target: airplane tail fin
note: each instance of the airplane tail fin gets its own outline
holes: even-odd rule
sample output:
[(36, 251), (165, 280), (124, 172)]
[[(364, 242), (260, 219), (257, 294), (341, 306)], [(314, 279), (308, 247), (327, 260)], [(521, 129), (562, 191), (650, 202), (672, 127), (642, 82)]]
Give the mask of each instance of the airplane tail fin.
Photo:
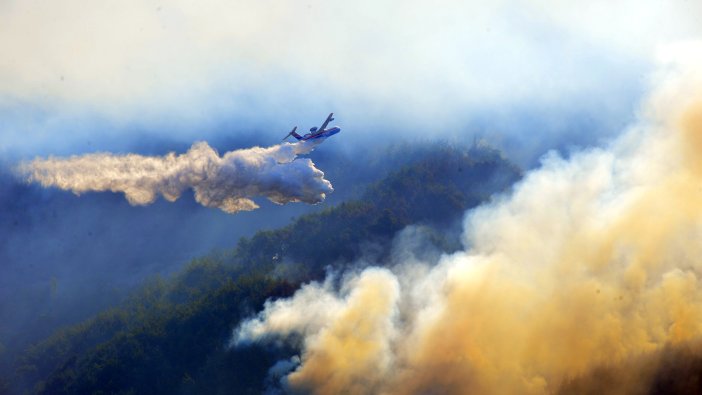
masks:
[(301, 140), (302, 138), (303, 137), (296, 133), (297, 126), (295, 126), (282, 140), (282, 141), (286, 140), (289, 136), (292, 136), (298, 140)]

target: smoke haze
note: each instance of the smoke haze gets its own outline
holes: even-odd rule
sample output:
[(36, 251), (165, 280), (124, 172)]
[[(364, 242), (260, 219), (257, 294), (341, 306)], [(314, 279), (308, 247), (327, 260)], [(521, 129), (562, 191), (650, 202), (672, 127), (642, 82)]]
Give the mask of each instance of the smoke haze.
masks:
[(658, 84), (636, 124), (606, 147), (578, 152), (566, 160), (554, 153), (543, 158), (542, 164), (515, 187), (513, 193), (468, 213), (465, 222), (465, 250), (430, 262), (407, 254), (408, 248), (400, 237), (396, 261), (343, 276), (337, 288), (332, 277), (325, 284), (307, 284), (291, 298), (269, 302), (258, 316), (242, 324), (234, 333), (233, 344), (300, 339), (300, 361), (280, 383), (286, 391), (322, 394), (503, 393), (544, 394), (557, 392), (576, 377), (581, 388), (599, 388), (595, 369), (618, 366), (607, 393), (646, 393), (652, 384), (656, 352), (689, 344), (689, 353), (699, 353), (696, 343), (702, 334), (702, 259), (702, 80), (699, 73), (701, 62), (688, 59), (686, 64), (668, 65), (656, 78)]
[[(539, 166), (511, 195), (471, 213), (465, 223), (465, 252), (440, 258), (407, 232), (398, 237), (396, 257), (379, 268), (349, 272), (303, 288), (295, 298), (269, 303), (264, 313), (241, 327), (233, 342), (267, 341), (292, 342), (302, 353), (270, 369), (284, 389), (323, 393), (408, 392), (549, 393), (565, 387), (571, 378), (587, 388), (599, 366), (621, 363), (616, 384), (633, 392), (632, 381), (648, 387), (648, 372), (655, 371), (657, 349), (686, 347), (697, 337), (699, 316), (699, 166), (699, 62), (685, 68), (664, 67), (653, 79), (659, 84), (635, 126), (618, 138), (650, 84), (657, 57), (686, 58), (702, 51), (693, 44), (671, 44), (702, 35), (701, 4), (684, 0), (641, 2), (631, 0), (557, 4), (551, 0), (445, 1), (441, 6), (428, 2), (313, 0), (302, 2), (204, 0), (200, 2), (29, 0), (0, 3), (0, 235), (0, 355), (116, 303), (150, 275), (173, 273), (189, 260), (215, 248), (231, 248), (240, 237), (287, 224), (290, 218), (322, 206), (273, 204), (291, 202), (335, 204), (357, 194), (383, 170), (393, 169), (404, 162), (389, 163), (384, 144), (430, 138), (466, 142), (482, 138), (504, 151), (511, 160), (529, 169)], [(313, 159), (295, 158), (302, 146), (267, 146), (293, 126), (312, 127), (330, 110), (340, 114), (347, 130)], [(16, 163), (21, 163), (22, 182), (15, 179)], [(539, 160), (551, 148), (558, 152)], [(124, 155), (85, 152), (140, 153)], [(63, 190), (85, 195), (78, 199)]]
[(313, 142), (285, 143), (266, 148), (255, 147), (227, 152), (221, 157), (206, 142), (195, 143), (186, 154), (178, 155), (171, 153), (162, 157), (150, 157), (133, 154), (121, 155), (101, 153), (59, 158), (37, 159), (19, 166), (19, 172), (26, 175), (30, 181), (38, 182), (45, 187), (53, 186), (79, 194), (90, 191), (103, 191), (122, 192), (131, 205), (145, 205), (153, 203), (159, 194), (169, 201), (176, 201), (188, 187), (194, 190), (195, 200), (204, 206), (218, 208), (228, 213), (253, 210), (259, 207), (251, 198), (262, 196), (277, 204), (283, 204), (291, 202), (319, 203), (333, 190), (330, 182), (324, 178), (324, 173), (315, 167), (313, 162), (307, 158), (296, 159), (297, 155), (309, 153), (317, 145)]
[[(442, 6), (411, 0), (401, 8), (391, 1), (313, 1), (302, 3), (205, 1), (197, 6), (181, 1), (164, 4), (159, 1), (111, 1), (103, 6), (75, 0), (10, 2), (0, 5), (0, 52), (6, 54), (0, 68), (0, 154), (24, 160), (40, 154), (74, 155), (89, 143), (102, 150), (116, 151), (145, 136), (190, 141), (251, 132), (286, 131), (294, 124), (313, 126), (326, 111), (338, 111), (347, 126), (354, 127), (354, 142), (371, 143), (390, 133), (395, 140), (427, 135), (470, 140), (475, 133), (506, 149), (510, 156), (524, 156), (529, 166), (548, 149), (593, 144), (618, 132), (646, 87), (642, 77), (652, 68), (651, 56), (659, 45), (698, 35), (699, 6), (683, 1), (669, 1), (647, 6), (631, 1), (559, 5), (543, 1), (448, 1)], [(584, 124), (576, 133), (575, 122)]]

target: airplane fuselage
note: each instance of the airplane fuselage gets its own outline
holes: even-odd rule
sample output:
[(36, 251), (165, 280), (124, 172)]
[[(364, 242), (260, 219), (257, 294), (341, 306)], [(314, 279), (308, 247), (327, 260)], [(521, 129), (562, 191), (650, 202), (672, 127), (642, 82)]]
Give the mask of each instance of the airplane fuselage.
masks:
[(340, 128), (335, 126), (335, 127), (330, 128), (323, 131), (322, 132), (310, 133), (304, 135), (301, 140), (305, 141), (309, 140), (313, 140), (323, 138), (327, 138), (331, 136), (340, 132), (341, 130)]

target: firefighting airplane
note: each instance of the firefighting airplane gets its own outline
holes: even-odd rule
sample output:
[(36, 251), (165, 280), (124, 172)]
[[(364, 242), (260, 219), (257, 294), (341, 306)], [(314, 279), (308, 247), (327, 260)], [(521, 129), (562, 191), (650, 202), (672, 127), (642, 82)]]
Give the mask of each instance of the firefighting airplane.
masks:
[(292, 136), (298, 140), (303, 141), (320, 139), (324, 139), (340, 132), (341, 130), (337, 125), (328, 129), (325, 129), (330, 122), (334, 120), (332, 112), (331, 112), (324, 122), (319, 128), (313, 126), (309, 131), (311, 132), (302, 136), (296, 133), (297, 126), (294, 127), (291, 132), (286, 135), (283, 139), (284, 140), (291, 136)]

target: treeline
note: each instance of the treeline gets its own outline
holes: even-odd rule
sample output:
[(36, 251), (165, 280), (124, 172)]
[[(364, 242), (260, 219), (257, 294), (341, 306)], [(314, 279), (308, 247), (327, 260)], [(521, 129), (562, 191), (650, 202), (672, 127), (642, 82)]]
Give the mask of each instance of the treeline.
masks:
[(438, 248), (448, 251), (458, 248), (457, 241), (440, 231), (461, 218), (463, 212), (505, 189), (520, 177), (520, 172), (496, 151), (486, 147), (474, 147), (468, 150), (442, 144), (426, 150), (416, 159), (368, 187), (359, 199), (301, 217), (282, 229), (260, 232), (251, 238), (240, 240), (235, 249), (194, 260), (179, 274), (167, 280), (156, 278), (145, 285), (120, 307), (108, 310), (83, 323), (60, 330), (46, 340), (32, 346), (14, 363), (12, 371), (0, 386), (7, 393), (88, 394), (261, 393), (268, 368), (278, 359), (290, 354), (292, 350), (266, 350), (256, 347), (230, 350), (227, 343), (238, 322), (260, 310), (266, 299), (290, 296), (303, 282), (323, 278), (326, 266), (342, 266), (363, 256), (365, 243), (371, 243), (379, 249), (379, 257), (389, 252), (390, 242), (397, 231), (411, 224), (424, 224), (434, 231), (434, 242)]

